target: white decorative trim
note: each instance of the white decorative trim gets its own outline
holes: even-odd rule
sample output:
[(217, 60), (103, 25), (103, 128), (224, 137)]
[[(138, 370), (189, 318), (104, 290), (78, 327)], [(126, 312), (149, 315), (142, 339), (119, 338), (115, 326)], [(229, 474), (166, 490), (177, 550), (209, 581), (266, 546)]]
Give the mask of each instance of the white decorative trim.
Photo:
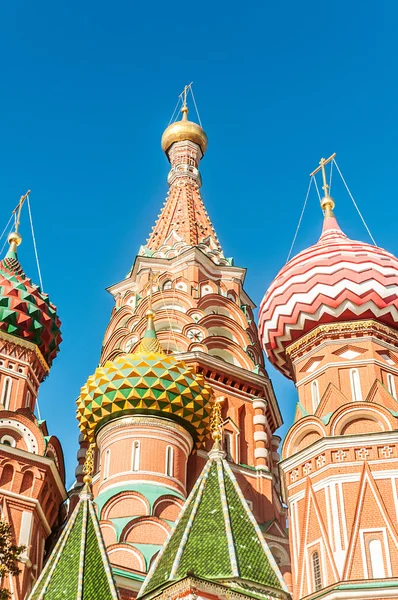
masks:
[(268, 441), (268, 437), (266, 432), (260, 431), (256, 431), (258, 432), (254, 432), (253, 437), (255, 442), (259, 441), (263, 441), (267, 442)]
[(264, 448), (256, 448), (254, 451), (254, 457), (257, 458), (264, 458), (264, 459), (268, 458), (268, 450)]
[(266, 416), (262, 415), (254, 415), (253, 420), (253, 424), (256, 425), (265, 425), (267, 424), (267, 420)]

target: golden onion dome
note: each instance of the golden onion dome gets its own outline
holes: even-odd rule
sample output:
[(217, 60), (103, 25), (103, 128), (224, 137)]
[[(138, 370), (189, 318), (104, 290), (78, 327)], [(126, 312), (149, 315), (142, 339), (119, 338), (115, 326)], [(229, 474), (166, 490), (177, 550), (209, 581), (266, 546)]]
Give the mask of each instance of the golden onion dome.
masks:
[(203, 154), (206, 152), (208, 141), (205, 131), (196, 123), (188, 120), (188, 109), (186, 105), (181, 109), (182, 115), (182, 120), (173, 123), (167, 127), (163, 134), (161, 142), (163, 151), (167, 154), (168, 151), (173, 143), (187, 140), (199, 145)]

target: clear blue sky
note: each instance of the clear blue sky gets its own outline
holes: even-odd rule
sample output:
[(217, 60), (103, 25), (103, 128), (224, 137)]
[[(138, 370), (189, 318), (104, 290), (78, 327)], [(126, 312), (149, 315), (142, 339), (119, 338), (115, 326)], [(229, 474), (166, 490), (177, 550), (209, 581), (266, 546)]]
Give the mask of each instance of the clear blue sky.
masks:
[[(302, 206), (310, 173), (322, 156), (337, 152), (337, 159), (378, 244), (398, 254), (396, 181), (397, 173), (397, 2), (392, 1), (269, 2), (204, 2), (188, 3), (114, 1), (3, 1), (0, 5), (0, 60), (1, 66), (0, 127), (0, 226), (1, 230), (20, 195), (30, 188), (45, 290), (58, 307), (64, 339), (61, 351), (40, 394), (40, 407), (51, 432), (59, 436), (65, 451), (69, 485), (73, 480), (78, 431), (74, 415), (78, 391), (96, 366), (113, 301), (104, 288), (124, 277), (152, 226), (166, 194), (168, 164), (160, 149), (160, 140), (183, 84), (193, 81), (203, 124), (209, 136), (209, 149), (202, 163), (203, 197), (227, 256), (234, 256), (236, 264), (248, 268), (246, 289), (257, 304), (286, 258)], [(342, 186), (335, 179), (334, 193), (340, 225), (352, 238), (369, 239)], [(322, 223), (315, 193), (311, 195), (297, 242), (297, 251), (316, 240)], [(287, 427), (296, 401), (294, 386), (269, 367)], [(21, 232), (26, 236), (19, 255), (27, 274), (38, 281), (26, 215)]]

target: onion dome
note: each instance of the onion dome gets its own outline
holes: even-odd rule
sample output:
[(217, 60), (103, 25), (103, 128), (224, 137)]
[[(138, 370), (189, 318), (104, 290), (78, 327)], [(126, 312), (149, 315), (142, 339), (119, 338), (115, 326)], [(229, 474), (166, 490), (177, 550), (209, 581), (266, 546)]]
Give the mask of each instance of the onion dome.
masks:
[(17, 256), (17, 246), (21, 243), (22, 239), (18, 233), (11, 233), (9, 237), (10, 247), (4, 259), (0, 261), (0, 331), (30, 341), (38, 347), (49, 367), (58, 353), (61, 340), (60, 321), (56, 313), (56, 308), (50, 301), (48, 295), (42, 292), (39, 286), (35, 285), (24, 273)]
[(104, 366), (99, 366), (81, 390), (81, 394), (77, 401), (77, 414), (80, 430), (89, 441), (93, 441), (99, 426), (111, 419), (128, 414), (154, 414), (176, 420), (184, 425), (191, 433), (199, 446), (209, 434), (208, 430), (210, 417), (211, 389), (201, 374), (194, 373), (193, 369), (171, 355), (165, 355), (156, 336), (153, 322), (154, 314), (150, 309), (147, 313), (148, 322), (147, 329), (136, 352), (119, 356), (115, 360), (106, 362)]
[(325, 211), (322, 235), (317, 243), (297, 255), (284, 266), (271, 284), (262, 301), (259, 313), (259, 333), (268, 358), (285, 376), (291, 377), (285, 350), (294, 341), (320, 324), (367, 319), (372, 319), (398, 329), (398, 258), (377, 246), (349, 239), (341, 230), (332, 212), (335, 203), (329, 196), (322, 200), (321, 206)]
[(203, 154), (205, 154), (208, 143), (208, 139), (204, 130), (196, 123), (188, 120), (188, 108), (185, 103), (181, 110), (182, 114), (182, 120), (173, 123), (167, 127), (163, 134), (161, 142), (162, 148), (166, 154), (173, 143), (187, 140), (193, 142), (199, 146)]

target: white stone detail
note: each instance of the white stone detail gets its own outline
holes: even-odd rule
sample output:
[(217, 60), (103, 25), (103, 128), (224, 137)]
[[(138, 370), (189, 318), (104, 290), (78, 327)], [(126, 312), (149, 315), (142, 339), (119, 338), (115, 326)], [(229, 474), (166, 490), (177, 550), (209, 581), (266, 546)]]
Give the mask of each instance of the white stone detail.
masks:
[(307, 475), (312, 472), (312, 464), (309, 462), (307, 462), (303, 467), (303, 471), (304, 475)]
[(254, 457), (257, 458), (263, 458), (267, 459), (268, 457), (268, 450), (265, 448), (256, 448), (254, 451)]
[(253, 408), (256, 409), (261, 409), (265, 410), (267, 404), (265, 400), (255, 400), (253, 403)]
[(268, 439), (266, 432), (260, 431), (256, 432), (254, 432), (254, 441), (267, 441)]
[(324, 466), (326, 462), (326, 459), (325, 454), (321, 454), (323, 455), (318, 456), (316, 460), (316, 464), (318, 468), (320, 468)]
[(263, 415), (255, 415), (253, 418), (253, 424), (256, 425), (266, 425), (267, 421), (266, 417)]

